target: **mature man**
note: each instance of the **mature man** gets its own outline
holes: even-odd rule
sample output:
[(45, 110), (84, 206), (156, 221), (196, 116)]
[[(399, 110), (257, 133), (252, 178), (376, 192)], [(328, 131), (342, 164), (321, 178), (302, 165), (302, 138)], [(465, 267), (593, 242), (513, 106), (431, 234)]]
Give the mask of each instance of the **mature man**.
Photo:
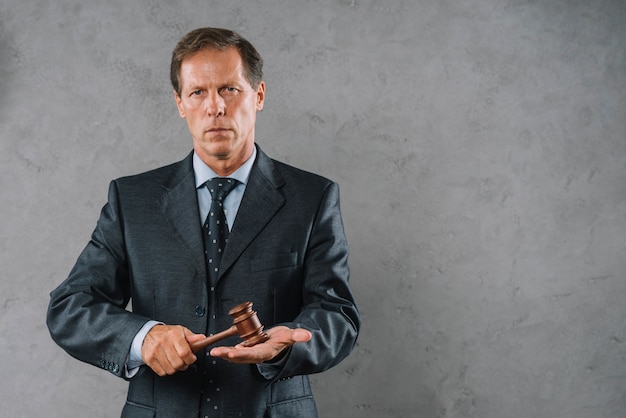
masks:
[[(341, 220), (338, 185), (324, 178), (270, 159), (255, 143), (256, 113), (263, 108), (265, 96), (261, 57), (249, 42), (228, 29), (202, 28), (186, 34), (172, 52), (171, 75), (178, 112), (187, 122), (193, 141), (193, 152), (178, 163), (111, 182), (108, 198), (91, 239), (67, 279), (52, 292), (47, 321), (53, 339), (71, 355), (131, 381), (122, 417), (317, 417), (307, 374), (324, 371), (340, 362), (353, 349), (361, 321), (348, 282), (348, 250)], [(252, 301), (270, 339), (248, 348), (236, 336), (194, 353), (192, 345), (232, 325), (228, 311), (243, 301)], [(125, 308), (132, 299), (132, 313)]]

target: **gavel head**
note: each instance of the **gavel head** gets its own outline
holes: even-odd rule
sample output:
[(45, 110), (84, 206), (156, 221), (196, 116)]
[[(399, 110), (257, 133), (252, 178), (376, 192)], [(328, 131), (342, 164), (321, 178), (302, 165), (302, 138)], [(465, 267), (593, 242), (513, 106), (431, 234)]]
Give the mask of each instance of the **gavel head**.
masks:
[(252, 310), (253, 302), (245, 302), (236, 306), (229, 311), (229, 315), (233, 318), (233, 325), (237, 328), (237, 332), (244, 341), (242, 345), (249, 347), (264, 342), (269, 338), (268, 334), (263, 331), (263, 326), (260, 322), (257, 316), (257, 312)]

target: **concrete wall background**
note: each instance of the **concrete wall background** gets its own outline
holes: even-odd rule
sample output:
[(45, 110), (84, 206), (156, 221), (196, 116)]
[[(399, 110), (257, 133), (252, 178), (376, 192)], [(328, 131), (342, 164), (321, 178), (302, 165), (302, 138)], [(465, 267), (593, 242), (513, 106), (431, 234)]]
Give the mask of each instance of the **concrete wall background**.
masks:
[(335, 179), (342, 188), (342, 206), (351, 249), (352, 283), (366, 322), (355, 353), (335, 369), (312, 378), (322, 417), (624, 417), (626, 398), (626, 5), (623, 1), (515, 0), (430, 1), (338, 0), (231, 2), (184, 0), (173, 2), (0, 0), (0, 260), (3, 270), (0, 286), (0, 415), (10, 417), (118, 416), (125, 398), (126, 383), (69, 357), (50, 341), (44, 321), (49, 291), (64, 279), (93, 229), (111, 179), (178, 160), (191, 149), (191, 138), (177, 114), (167, 78), (170, 52), (181, 35), (196, 27), (212, 25), (237, 29), (257, 46), (266, 61), (267, 103), (259, 118), (258, 141), (271, 156)]

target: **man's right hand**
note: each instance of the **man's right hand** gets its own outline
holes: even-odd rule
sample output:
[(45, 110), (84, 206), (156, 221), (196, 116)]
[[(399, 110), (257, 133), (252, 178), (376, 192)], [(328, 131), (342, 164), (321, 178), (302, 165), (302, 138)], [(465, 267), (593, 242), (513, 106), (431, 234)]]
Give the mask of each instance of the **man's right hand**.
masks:
[(190, 347), (190, 343), (207, 338), (201, 334), (195, 334), (191, 331), (183, 326), (177, 325), (172, 326), (159, 324), (154, 326), (148, 333), (144, 339), (141, 352), (144, 363), (160, 376), (171, 375), (177, 372), (187, 370), (187, 368), (198, 359)]

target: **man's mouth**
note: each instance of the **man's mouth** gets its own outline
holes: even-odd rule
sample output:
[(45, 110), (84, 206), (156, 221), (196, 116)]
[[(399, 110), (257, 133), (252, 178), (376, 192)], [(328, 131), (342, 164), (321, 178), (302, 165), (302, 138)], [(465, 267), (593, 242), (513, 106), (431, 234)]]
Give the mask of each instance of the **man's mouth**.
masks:
[(207, 132), (213, 133), (217, 133), (229, 131), (229, 128), (219, 127), (208, 128)]

